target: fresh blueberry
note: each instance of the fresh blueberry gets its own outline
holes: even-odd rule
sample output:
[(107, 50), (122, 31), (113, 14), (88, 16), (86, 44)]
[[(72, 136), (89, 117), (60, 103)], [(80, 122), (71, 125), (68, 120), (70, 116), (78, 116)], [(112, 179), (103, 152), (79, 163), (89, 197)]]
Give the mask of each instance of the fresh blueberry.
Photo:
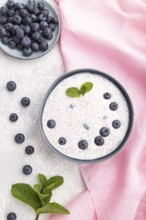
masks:
[(31, 56), (33, 52), (31, 48), (24, 48), (23, 50), (23, 54), (26, 58), (27, 57)]
[(35, 1), (31, 2), (33, 1), (29, 0), (27, 6), (26, 4), (26, 8), (29, 12), (33, 12), (33, 10), (36, 4)]
[(23, 18), (28, 16), (28, 11), (25, 9), (21, 9), (19, 13), (19, 15)]
[(52, 129), (53, 128), (56, 126), (56, 122), (54, 120), (50, 119), (47, 123), (47, 126)]
[(14, 113), (12, 113), (12, 115), (11, 113), (9, 117), (10, 121), (15, 122), (18, 120), (18, 115)]
[(21, 44), (17, 44), (17, 49), (21, 51), (23, 50), (23, 48)]
[(38, 31), (40, 27), (39, 23), (32, 23), (31, 26), (31, 30), (34, 32)]
[(46, 21), (47, 18), (46, 17), (44, 14), (40, 14), (38, 18), (39, 21)]
[(30, 99), (27, 97), (25, 97), (21, 99), (21, 104), (25, 107), (29, 106), (30, 104)]
[(100, 129), (100, 135), (104, 137), (107, 137), (110, 133), (110, 132), (109, 128), (105, 127), (104, 127)]
[(87, 130), (89, 130), (89, 126), (85, 123), (84, 122), (83, 127)]
[(66, 139), (64, 137), (60, 137), (58, 141), (59, 144), (61, 145), (65, 145), (66, 143)]
[(32, 14), (30, 15), (32, 22), (35, 22), (37, 20), (37, 16), (34, 14)]
[(116, 111), (118, 108), (118, 104), (116, 102), (112, 102), (109, 106), (109, 107), (112, 111)]
[(13, 212), (9, 213), (7, 216), (7, 220), (16, 220), (17, 219), (17, 215)]
[(97, 146), (102, 146), (104, 143), (104, 141), (103, 137), (99, 136), (97, 136), (94, 141)]
[(56, 17), (52, 17), (51, 23), (52, 22), (54, 24), (58, 24), (58, 19)]
[(14, 1), (12, 0), (8, 0), (6, 4), (7, 8), (10, 9), (14, 7)]
[(53, 37), (53, 33), (52, 32), (47, 36), (46, 37), (47, 40), (51, 40)]
[(44, 29), (48, 27), (48, 23), (45, 21), (41, 21), (40, 24), (40, 29), (44, 30)]
[(30, 26), (29, 25), (25, 25), (23, 28), (23, 29), (25, 33), (26, 34), (30, 34), (31, 30)]
[(13, 9), (8, 10), (8, 13), (7, 13), (9, 17), (16, 15), (15, 14), (15, 10)]
[(55, 30), (56, 26), (55, 24), (51, 23), (49, 26), (53, 32)]
[(9, 91), (14, 91), (16, 88), (16, 83), (13, 81), (9, 81), (6, 86)]
[(32, 146), (27, 146), (25, 150), (26, 154), (30, 155), (34, 153), (34, 147)]
[(34, 32), (32, 35), (32, 38), (36, 41), (38, 41), (41, 36), (41, 34), (37, 31), (38, 32)]
[(28, 37), (26, 36), (22, 38), (21, 43), (22, 47), (27, 48), (29, 48), (31, 44), (31, 39)]
[(51, 32), (52, 33), (50, 28), (45, 28), (43, 33), (44, 33), (45, 38), (46, 37), (50, 36)]
[(6, 24), (8, 21), (7, 17), (3, 16), (1, 17), (0, 18), (0, 24)]
[(7, 31), (4, 27), (0, 27), (0, 36), (2, 37), (6, 37), (7, 35)]
[(44, 40), (44, 37), (41, 36), (37, 41), (40, 45)]
[(46, 16), (46, 17), (49, 16), (49, 11), (46, 9), (45, 9), (40, 12)]
[(48, 16), (47, 19), (48, 24), (50, 24), (52, 22), (53, 18), (52, 16)]
[(104, 93), (103, 97), (106, 99), (110, 99), (111, 98), (111, 94), (107, 92), (105, 93)]
[(14, 35), (13, 39), (16, 44), (18, 44), (20, 41), (20, 39), (15, 36)]
[(1, 6), (0, 11), (1, 16), (3, 16), (7, 15), (8, 10), (7, 7), (2, 7)]
[(5, 27), (7, 31), (11, 31), (11, 30), (13, 26), (13, 24), (12, 23), (9, 23), (5, 24), (4, 28)]
[(7, 45), (8, 45), (9, 39), (8, 37), (2, 37), (1, 40), (2, 44)]
[(48, 48), (48, 42), (46, 41), (42, 41), (44, 42), (40, 43), (40, 51), (46, 51)]
[(16, 48), (16, 44), (14, 40), (10, 40), (8, 43), (9, 48), (11, 49), (15, 49)]
[(19, 133), (17, 134), (16, 134), (15, 138), (15, 142), (19, 144), (23, 143), (25, 140), (25, 136), (23, 134)]
[(16, 31), (16, 36), (20, 39), (22, 39), (24, 36), (24, 30), (21, 28), (17, 28)]
[(80, 142), (79, 140), (78, 147), (82, 150), (84, 150), (88, 148), (88, 142), (85, 140), (81, 140)]
[(39, 44), (35, 42), (33, 42), (31, 46), (32, 50), (36, 52), (39, 51)]
[(112, 123), (113, 128), (117, 129), (121, 126), (121, 122), (118, 120), (114, 120)]
[(37, 9), (43, 10), (44, 8), (44, 3), (42, 2), (38, 2), (37, 7), (39, 8)]
[(23, 24), (26, 25), (31, 25), (32, 21), (31, 17), (30, 17), (26, 16), (28, 17), (23, 18)]
[(30, 175), (32, 172), (32, 167), (29, 165), (25, 165), (23, 168), (23, 173), (26, 175)]
[(14, 24), (20, 25), (22, 21), (22, 20), (21, 16), (20, 16), (16, 14), (17, 15), (14, 15), (13, 19), (13, 23), (16, 23)]
[(13, 23), (13, 17), (12, 16), (10, 17), (7, 18), (7, 23)]
[(15, 10), (20, 10), (24, 8), (23, 4), (22, 4), (18, 2), (17, 3), (16, 2), (14, 6)]
[(36, 7), (35, 6), (32, 12), (36, 15), (39, 15), (40, 14), (40, 10)]
[(11, 32), (14, 36), (16, 34), (16, 30), (20, 27), (17, 25), (13, 25), (13, 27), (11, 28)]

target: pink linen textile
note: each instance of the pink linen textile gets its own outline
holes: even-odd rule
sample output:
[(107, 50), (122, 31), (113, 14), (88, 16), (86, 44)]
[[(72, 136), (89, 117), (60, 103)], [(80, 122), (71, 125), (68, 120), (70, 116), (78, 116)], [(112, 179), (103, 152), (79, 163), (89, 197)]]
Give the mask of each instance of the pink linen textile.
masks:
[(109, 74), (118, 80), (125, 88), (129, 94), (133, 103), (134, 111), (134, 123), (132, 132), (128, 141), (122, 150), (115, 156), (103, 162), (89, 165), (81, 165), (82, 174), (88, 190), (81, 195), (69, 205), (72, 214), (67, 216), (62, 215), (54, 216), (51, 220), (142, 220), (146, 219), (146, 126), (146, 34), (146, 0), (58, 0), (60, 11), (62, 29), (60, 42), (62, 55), (65, 63), (66, 71), (81, 68), (94, 68), (100, 70)]

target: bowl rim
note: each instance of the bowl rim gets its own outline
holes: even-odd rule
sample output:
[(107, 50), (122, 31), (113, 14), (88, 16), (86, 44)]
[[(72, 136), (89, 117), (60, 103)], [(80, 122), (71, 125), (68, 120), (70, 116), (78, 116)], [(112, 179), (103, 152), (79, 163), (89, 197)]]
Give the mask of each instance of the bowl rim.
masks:
[[(114, 155), (121, 150), (127, 141), (131, 133), (133, 125), (134, 117), (134, 112), (132, 103), (130, 98), (127, 92), (123, 87), (116, 79), (109, 75), (101, 71), (93, 69), (84, 68), (82, 69), (78, 69), (65, 73), (56, 79), (52, 85), (51, 85), (46, 94), (43, 101), (40, 109), (39, 122), (39, 126), (42, 134), (46, 142), (49, 147), (50, 148), (59, 155), (66, 159), (68, 159), (76, 162), (85, 163), (93, 163), (97, 162), (102, 161), (109, 158)], [(127, 102), (128, 107), (129, 111), (129, 123), (127, 131), (122, 141), (118, 147), (115, 150), (108, 154), (102, 157), (93, 159), (81, 159), (70, 157), (64, 154), (55, 148), (49, 141), (44, 131), (43, 126), (42, 120), (44, 108), (46, 104), (48, 98), (52, 92), (59, 83), (66, 78), (70, 77), (76, 74), (80, 74), (82, 73), (89, 73), (101, 76), (109, 80), (118, 87), (124, 96)]]

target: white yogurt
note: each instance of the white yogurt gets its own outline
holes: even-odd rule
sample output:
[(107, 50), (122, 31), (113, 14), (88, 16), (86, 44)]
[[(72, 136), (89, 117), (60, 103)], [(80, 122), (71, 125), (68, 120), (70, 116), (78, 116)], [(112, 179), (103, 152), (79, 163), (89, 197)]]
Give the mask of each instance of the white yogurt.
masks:
[[(51, 144), (56, 150), (65, 155), (75, 159), (86, 160), (91, 160), (105, 156), (114, 151), (120, 144), (123, 140), (127, 131), (129, 123), (129, 111), (126, 100), (120, 90), (110, 81), (103, 77), (94, 74), (86, 73), (76, 74), (65, 79), (58, 84), (52, 92), (48, 98), (45, 105), (42, 118), (42, 123), (44, 132), (47, 138)], [(79, 98), (71, 98), (66, 95), (66, 90), (70, 87), (76, 87), (80, 88), (84, 82), (92, 82), (93, 86), (92, 90)], [(96, 137), (100, 135), (99, 131), (102, 127), (106, 127), (110, 129), (110, 133), (108, 137), (104, 137), (104, 144), (101, 146), (97, 146), (94, 141)], [(88, 148), (82, 151), (78, 146), (78, 142), (85, 139), (88, 143)], [(47, 127), (47, 122), (51, 119), (55, 120), (56, 124), (55, 128), (51, 129)], [(116, 102), (118, 105), (118, 109), (115, 111), (110, 110), (109, 106), (111, 102)], [(120, 128), (116, 129), (112, 127), (112, 122), (118, 119), (121, 123)], [(60, 145), (57, 140), (61, 137), (66, 138), (66, 145)], [(103, 94), (107, 92), (111, 94), (111, 98), (107, 100), (103, 98)]]

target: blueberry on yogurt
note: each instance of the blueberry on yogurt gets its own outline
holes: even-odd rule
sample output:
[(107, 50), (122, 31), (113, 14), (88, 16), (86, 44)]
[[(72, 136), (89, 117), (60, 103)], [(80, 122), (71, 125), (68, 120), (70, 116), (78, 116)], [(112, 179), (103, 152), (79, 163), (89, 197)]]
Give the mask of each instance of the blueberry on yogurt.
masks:
[(102, 146), (104, 143), (104, 138), (100, 136), (97, 136), (94, 141), (97, 146)]
[(118, 109), (118, 104), (116, 102), (112, 102), (109, 106), (110, 110), (115, 111)]
[(104, 93), (103, 97), (106, 99), (110, 99), (111, 98), (111, 94), (107, 92), (105, 93)]
[(88, 148), (88, 142), (85, 140), (81, 140), (80, 142), (79, 140), (78, 147), (82, 150), (84, 150)]
[(103, 137), (107, 137), (110, 133), (110, 132), (109, 128), (105, 127), (104, 127), (100, 129), (100, 135)]
[(50, 119), (47, 123), (47, 126), (52, 129), (53, 128), (56, 126), (56, 122), (55, 121), (51, 119), (51, 121)]
[(64, 137), (60, 137), (58, 141), (59, 144), (61, 145), (65, 145), (66, 143), (66, 139)]
[(114, 120), (112, 123), (113, 128), (117, 129), (121, 126), (121, 122), (118, 120)]

